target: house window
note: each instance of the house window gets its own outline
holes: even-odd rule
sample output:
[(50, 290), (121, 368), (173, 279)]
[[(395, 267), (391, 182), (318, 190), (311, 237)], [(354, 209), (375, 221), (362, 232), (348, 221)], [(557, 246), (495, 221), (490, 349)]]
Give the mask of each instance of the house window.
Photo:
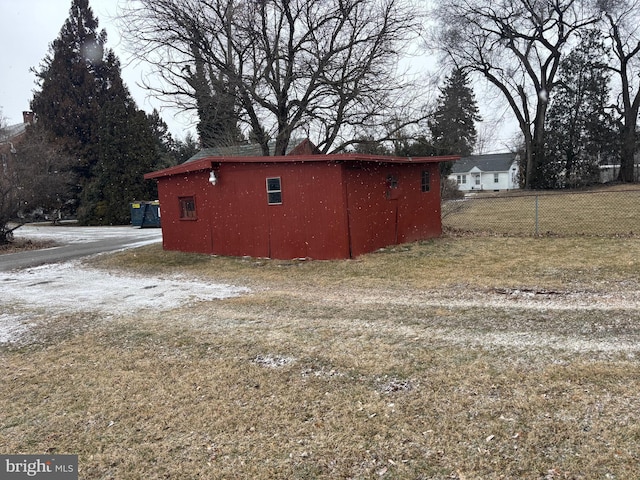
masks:
[(424, 192), (429, 192), (430, 190), (430, 172), (426, 170), (424, 170), (423, 172), (422, 170), (421, 183), (421, 191)]
[(480, 185), (481, 183), (481, 179), (480, 175), (476, 175), (475, 178), (475, 185)]
[(498, 173), (494, 173), (494, 183), (499, 183), (499, 175)]
[(457, 184), (466, 184), (467, 182), (467, 176), (465, 175), (457, 175)]
[(180, 219), (187, 220), (193, 220), (197, 219), (195, 201), (195, 197), (191, 196), (186, 197), (179, 197)]
[(266, 178), (266, 185), (268, 201), (268, 205), (273, 205), (282, 204), (282, 203), (281, 177), (274, 177), (272, 178)]

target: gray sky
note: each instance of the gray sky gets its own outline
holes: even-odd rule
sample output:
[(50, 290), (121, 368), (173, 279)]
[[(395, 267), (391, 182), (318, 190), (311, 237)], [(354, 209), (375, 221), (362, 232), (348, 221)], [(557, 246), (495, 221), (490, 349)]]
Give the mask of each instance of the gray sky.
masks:
[[(35, 75), (29, 71), (33, 67), (38, 67), (48, 52), (49, 45), (58, 35), (63, 24), (68, 17), (71, 0), (0, 0), (0, 94), (0, 108), (9, 125), (22, 122), (22, 111), (28, 110), (35, 86)], [(162, 103), (148, 96), (144, 89), (137, 86), (145, 72), (142, 66), (128, 63), (129, 57), (124, 49), (114, 20), (120, 0), (89, 0), (89, 4), (98, 18), (100, 29), (106, 29), (108, 37), (107, 47), (114, 50), (122, 65), (122, 76), (138, 106), (148, 112), (157, 107), (175, 138), (183, 139), (188, 131), (195, 132), (193, 119), (182, 115), (175, 116), (175, 111), (168, 108), (161, 109)], [(514, 128), (504, 127), (504, 120), (511, 116), (504, 107), (495, 107), (495, 98), (483, 102), (484, 94), (476, 89), (476, 94), (484, 121), (477, 126), (481, 138), (487, 138), (486, 153), (493, 151), (507, 151), (505, 146), (512, 139)], [(414, 68), (420, 68), (420, 64), (433, 63), (431, 59), (422, 56), (406, 59)]]
[[(29, 71), (33, 67), (37, 68), (48, 52), (50, 43), (57, 38), (61, 28), (69, 15), (71, 0), (0, 0), (0, 102), (1, 113), (9, 125), (22, 122), (22, 112), (29, 109), (29, 104), (35, 88), (35, 75)], [(148, 112), (163, 105), (156, 100), (148, 97), (145, 91), (136, 85), (144, 73), (143, 68), (135, 65), (127, 65), (128, 56), (121, 45), (121, 41), (113, 20), (117, 10), (118, 0), (88, 0), (94, 15), (98, 17), (100, 29), (107, 30), (107, 47), (113, 49), (121, 62), (123, 78), (139, 107)], [(174, 118), (174, 112), (164, 108), (160, 114), (176, 137), (182, 138), (190, 128), (189, 121), (183, 118)]]

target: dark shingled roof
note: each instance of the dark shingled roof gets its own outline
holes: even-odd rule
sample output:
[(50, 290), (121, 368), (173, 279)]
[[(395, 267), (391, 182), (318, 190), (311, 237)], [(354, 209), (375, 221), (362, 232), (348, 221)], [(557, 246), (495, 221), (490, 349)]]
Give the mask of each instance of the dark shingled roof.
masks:
[[(207, 148), (202, 149), (184, 163), (186, 163), (209, 157), (258, 157), (263, 156), (261, 144), (244, 144), (225, 147)], [(302, 140), (293, 140), (289, 141), (289, 145), (285, 154), (289, 154), (294, 149), (304, 141)], [(275, 145), (275, 141), (270, 141), (269, 146), (270, 154), (273, 155)]]
[(500, 154), (472, 155), (467, 157), (463, 157), (458, 161), (453, 164), (451, 173), (456, 174), (463, 173), (467, 173), (476, 166), (481, 172), (495, 172), (508, 171), (514, 161), (517, 157), (517, 154), (513, 153), (498, 153)]

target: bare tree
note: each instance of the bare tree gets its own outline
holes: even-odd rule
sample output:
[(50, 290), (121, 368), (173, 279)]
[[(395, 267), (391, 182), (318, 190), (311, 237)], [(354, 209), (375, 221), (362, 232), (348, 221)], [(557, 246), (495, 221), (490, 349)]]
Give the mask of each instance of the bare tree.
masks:
[(618, 180), (622, 182), (635, 182), (634, 162), (637, 140), (636, 132), (640, 107), (640, 33), (637, 26), (640, 21), (640, 2), (636, 0), (598, 0), (598, 6), (603, 16), (608, 31), (607, 36), (611, 43), (612, 49), (616, 64), (609, 66), (620, 81), (619, 99), (617, 107), (620, 118), (621, 162)]
[[(218, 127), (213, 138), (237, 139), (237, 128), (247, 132), (249, 137), (262, 145), (263, 154), (284, 154), (293, 135), (303, 133), (311, 138), (323, 152), (335, 151), (353, 143), (356, 138), (379, 128), (388, 136), (390, 119), (400, 114), (406, 125), (419, 118), (419, 102), (410, 97), (407, 80), (396, 74), (399, 56), (415, 38), (421, 25), (418, 8), (404, 0), (140, 0), (127, 6), (122, 16), (123, 25), (134, 54), (143, 61), (151, 63), (162, 84), (146, 85), (160, 96), (185, 108), (198, 109), (202, 135)], [(267, 144), (275, 139), (275, 149), (271, 153)]]
[(436, 46), (443, 54), (445, 58), (459, 68), (477, 73), (500, 91), (508, 103), (517, 121), (524, 138), (526, 153), (525, 188), (543, 188), (545, 184), (543, 172), (545, 131), (544, 124), (548, 106), (548, 98), (555, 85), (558, 68), (564, 49), (576, 31), (596, 21), (596, 17), (589, 14), (583, 0), (443, 0), (436, 11), (438, 23)]
[(62, 146), (51, 140), (50, 135), (38, 124), (27, 127), (26, 137), (18, 149), (15, 171), (19, 191), (20, 213), (25, 214), (38, 210), (45, 216), (55, 222), (61, 217), (65, 208), (69, 207), (71, 203), (74, 176), (71, 169), (74, 162), (71, 157)]
[(10, 222), (15, 221), (39, 209), (44, 214), (50, 214), (52, 219), (58, 216), (70, 197), (71, 177), (70, 166), (72, 162), (70, 157), (62, 152), (62, 148), (51, 142), (43, 129), (36, 126), (28, 126), (26, 132), (15, 144), (11, 143), (10, 152), (0, 152), (3, 161), (0, 167), (0, 245), (11, 240), (13, 230), (18, 226), (10, 226)]
[(15, 218), (19, 206), (16, 197), (16, 186), (15, 177), (13, 169), (14, 163), (12, 158), (16, 150), (8, 131), (6, 121), (0, 108), (0, 245), (6, 244), (12, 237), (12, 232), (13, 228), (8, 223)]

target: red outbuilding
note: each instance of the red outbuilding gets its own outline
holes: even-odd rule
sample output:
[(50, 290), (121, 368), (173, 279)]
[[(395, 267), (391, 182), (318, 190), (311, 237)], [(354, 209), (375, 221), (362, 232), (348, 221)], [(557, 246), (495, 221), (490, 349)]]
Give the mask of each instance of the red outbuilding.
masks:
[(417, 158), (356, 154), (308, 154), (312, 150), (296, 148), (286, 156), (198, 156), (180, 165), (144, 175), (146, 179), (156, 179), (158, 183), (164, 249), (234, 256), (269, 257), (279, 259), (305, 258), (324, 259), (352, 258), (387, 246), (435, 237), (441, 235), (439, 162), (458, 160), (458, 157), (425, 157)]

